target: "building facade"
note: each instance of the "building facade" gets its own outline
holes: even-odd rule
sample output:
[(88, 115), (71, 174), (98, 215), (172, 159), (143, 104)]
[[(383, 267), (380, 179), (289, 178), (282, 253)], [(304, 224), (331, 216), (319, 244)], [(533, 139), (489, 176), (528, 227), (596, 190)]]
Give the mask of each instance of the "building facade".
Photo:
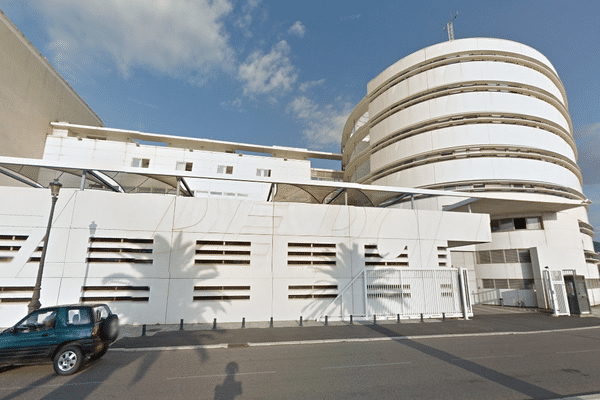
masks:
[[(553, 66), (541, 53), (523, 44), (499, 39), (474, 38), (444, 42), (415, 52), (389, 67), (368, 84), (366, 96), (354, 109), (345, 126), (342, 141), (344, 178), (350, 182), (477, 193), (490, 193), (507, 199), (524, 201), (520, 206), (500, 202), (484, 204), (477, 202), (468, 205), (469, 209), (490, 214), (492, 241), (472, 248), (452, 251), (453, 266), (467, 266), (472, 272), (475, 301), (516, 304), (546, 307), (541, 270), (546, 268), (584, 275), (594, 304), (600, 300), (597, 262), (592, 241), (593, 229), (589, 223), (585, 204), (571, 209), (541, 209), (535, 201), (543, 199), (569, 199), (587, 202), (582, 190), (582, 176), (576, 162), (577, 154), (565, 90)], [(462, 203), (451, 204), (446, 196), (433, 199), (439, 209), (463, 210), (468, 206)], [(519, 290), (519, 295), (508, 298), (502, 294)]]
[[(1, 72), (0, 149), (0, 326), (9, 326), (25, 313), (39, 265), (50, 206), (48, 183), (57, 179), (63, 184), (52, 223), (42, 284), (41, 303), (107, 302), (124, 323), (177, 323), (181, 318), (188, 322), (285, 320), (362, 317), (472, 316), (471, 303), (484, 302), (549, 307), (542, 274), (543, 269), (585, 275), (592, 304), (600, 300), (591, 284), (598, 281), (591, 238), (594, 232), (588, 223), (564, 90), (549, 62), (539, 52), (512, 42), (483, 39), (447, 42), (422, 50), (399, 61), (368, 84), (368, 94), (356, 107), (344, 129), (341, 154), (275, 146), (262, 146), (105, 128), (101, 121), (11, 23), (0, 14), (7, 40), (0, 43), (3, 71), (22, 71), (19, 84)], [(342, 171), (311, 168), (311, 159), (342, 160)], [(45, 83), (29, 90), (24, 82), (29, 74)], [(38, 116), (28, 120), (23, 113)]]

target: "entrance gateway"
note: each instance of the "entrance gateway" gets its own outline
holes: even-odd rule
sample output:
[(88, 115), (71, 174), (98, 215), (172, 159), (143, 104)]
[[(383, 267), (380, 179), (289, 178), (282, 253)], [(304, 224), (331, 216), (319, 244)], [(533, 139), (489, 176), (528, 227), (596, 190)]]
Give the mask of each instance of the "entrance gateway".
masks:
[(564, 279), (568, 303), (571, 314), (590, 314), (591, 311), (585, 281), (585, 277), (581, 275), (564, 275)]
[[(343, 320), (351, 318), (347, 310), (354, 309), (356, 313), (351, 316), (355, 318), (369, 319), (374, 318), (391, 319), (400, 317), (407, 318), (418, 318), (463, 317), (467, 318), (474, 315), (469, 297), (468, 277), (466, 269), (412, 269), (386, 268), (384, 269), (365, 269), (356, 276), (351, 281), (324, 310), (317, 319), (321, 319), (326, 316)], [(362, 302), (363, 312), (357, 312), (360, 307), (356, 302)]]

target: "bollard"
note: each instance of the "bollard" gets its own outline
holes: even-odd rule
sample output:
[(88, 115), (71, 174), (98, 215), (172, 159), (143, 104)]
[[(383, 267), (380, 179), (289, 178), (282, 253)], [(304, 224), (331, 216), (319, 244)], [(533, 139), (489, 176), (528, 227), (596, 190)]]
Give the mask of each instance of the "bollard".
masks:
[(377, 323), (376, 315), (374, 313), (373, 318), (373, 324), (376, 325)]
[(304, 317), (300, 316), (299, 325), (300, 326), (302, 327), (303, 325), (303, 318)]
[(270, 323), (269, 327), (272, 328), (273, 326), (273, 317), (270, 317)]
[(353, 324), (353, 315), (350, 315), (350, 324)]
[(213, 328), (211, 329), (216, 330), (217, 328), (217, 318), (214, 318), (213, 323)]
[(184, 330), (183, 325), (184, 324), (184, 320), (182, 318), (180, 321), (180, 325), (179, 330)]
[(442, 318), (443, 316), (442, 321), (443, 322), (447, 321), (446, 320), (446, 318), (445, 313), (442, 313)]
[(242, 324), (241, 328), (245, 328), (245, 317), (243, 317), (242, 320)]
[(400, 323), (401, 322), (400, 315), (401, 314), (397, 314), (397, 323)]
[(146, 324), (143, 324), (142, 328), (142, 332), (141, 336), (146, 336)]
[(422, 312), (420, 315), (420, 318), (421, 322), (424, 322), (424, 317)]
[(328, 325), (328, 317), (326, 314), (325, 319), (325, 325)]

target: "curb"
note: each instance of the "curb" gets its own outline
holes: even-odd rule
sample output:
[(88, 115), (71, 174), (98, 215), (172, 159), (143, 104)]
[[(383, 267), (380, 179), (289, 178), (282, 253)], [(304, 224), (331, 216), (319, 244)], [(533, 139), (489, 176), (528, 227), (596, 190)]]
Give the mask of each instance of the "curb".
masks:
[(148, 351), (163, 351), (184, 350), (207, 349), (230, 348), (261, 347), (272, 346), (295, 345), (327, 344), (340, 343), (363, 342), (395, 341), (406, 340), (417, 340), (446, 338), (469, 337), (503, 336), (514, 335), (523, 335), (549, 333), (556, 333), (581, 330), (600, 329), (600, 326), (591, 326), (589, 327), (566, 328), (560, 329), (531, 331), (523, 332), (492, 332), (474, 333), (452, 334), (428, 335), (399, 336), (391, 337), (355, 338), (327, 339), (302, 340), (292, 341), (264, 342), (232, 343), (227, 343), (204, 345), (171, 346), (153, 347), (127, 348), (109, 348), (109, 351), (135, 352)]

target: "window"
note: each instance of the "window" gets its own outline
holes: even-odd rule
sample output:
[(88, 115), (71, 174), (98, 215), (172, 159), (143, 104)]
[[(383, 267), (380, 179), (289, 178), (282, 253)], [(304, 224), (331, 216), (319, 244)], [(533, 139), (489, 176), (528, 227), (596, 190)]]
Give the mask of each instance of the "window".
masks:
[(191, 162), (180, 162), (178, 161), (176, 165), (176, 169), (180, 171), (192, 171), (193, 165), (193, 163)]
[(91, 317), (88, 308), (79, 308), (75, 309), (68, 309), (67, 322), (70, 325), (82, 325), (91, 323)]
[(491, 220), (491, 232), (498, 232), (518, 230), (522, 230), (543, 229), (542, 224), (541, 217), (522, 217), (518, 218), (514, 218), (500, 219)]
[(542, 225), (541, 218), (539, 217), (528, 217), (530, 218), (525, 218), (526, 222), (527, 229), (542, 229)]
[(531, 263), (530, 249), (498, 249), (496, 250), (487, 250), (477, 251), (477, 264), (493, 264), (516, 263)]
[(149, 168), (150, 159), (142, 158), (133, 158), (132, 161), (132, 167), (141, 168)]
[(256, 176), (263, 177), (270, 177), (271, 175), (271, 170), (269, 169), (257, 169), (256, 172)]
[(524, 218), (515, 218), (514, 221), (514, 226), (515, 230), (527, 229), (526, 223), (526, 219)]
[(233, 166), (218, 165), (217, 172), (219, 174), (232, 174), (233, 172)]
[(45, 310), (43, 311), (39, 311), (32, 314), (29, 317), (18, 324), (17, 329), (24, 332), (34, 332), (39, 330), (50, 329), (54, 328), (57, 314), (57, 310)]

